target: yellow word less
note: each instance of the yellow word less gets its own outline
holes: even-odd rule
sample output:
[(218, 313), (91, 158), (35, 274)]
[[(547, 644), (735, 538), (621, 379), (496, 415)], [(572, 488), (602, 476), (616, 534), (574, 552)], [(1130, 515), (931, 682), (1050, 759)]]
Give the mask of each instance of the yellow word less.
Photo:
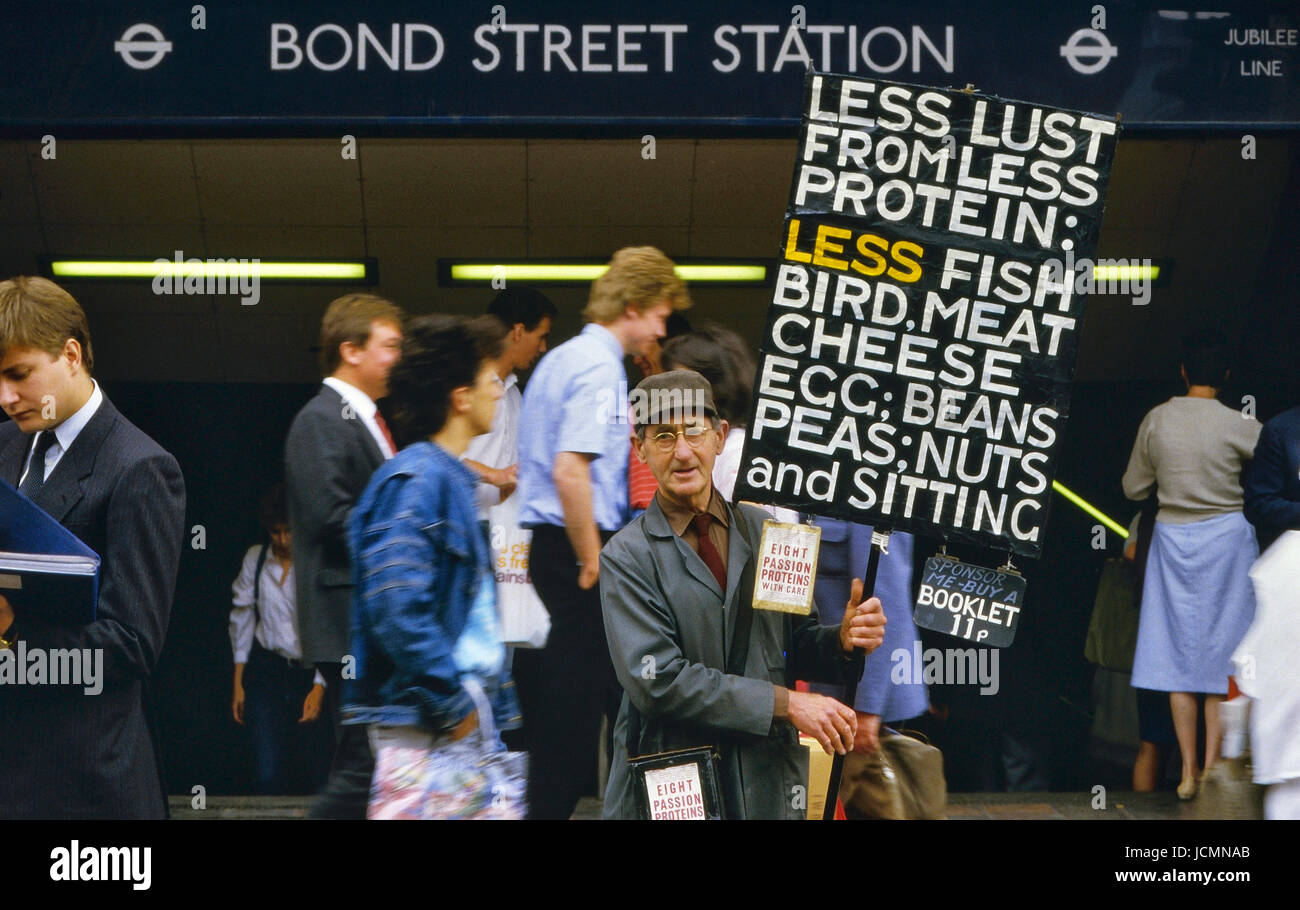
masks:
[[(924, 256), (924, 250), (920, 245), (910, 241), (890, 241), (878, 234), (866, 232), (856, 234), (853, 230), (825, 224), (818, 225), (812, 251), (800, 250), (800, 220), (791, 218), (784, 253), (784, 259), (841, 271), (853, 270), (867, 277), (876, 277), (884, 274), (895, 280), (906, 283), (917, 282), (923, 275), (917, 258)], [(847, 251), (846, 246), (857, 252), (855, 258), (838, 258)]]

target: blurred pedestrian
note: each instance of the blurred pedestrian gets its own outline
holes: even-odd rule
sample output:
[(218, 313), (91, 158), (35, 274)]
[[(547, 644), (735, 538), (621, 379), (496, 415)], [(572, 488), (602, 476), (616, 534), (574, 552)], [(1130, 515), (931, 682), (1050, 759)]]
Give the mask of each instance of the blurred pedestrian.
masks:
[(1250, 463), (1243, 476), (1245, 517), (1255, 526), (1260, 549), (1265, 550), (1282, 534), (1289, 530), (1300, 530), (1300, 405), (1277, 416), (1264, 425)]
[(1300, 614), (1300, 531), (1285, 531), (1250, 570), (1258, 598), (1256, 615), (1234, 656), (1240, 688), (1251, 700), (1249, 712), (1250, 749), (1254, 783), (1267, 786), (1264, 802), (1264, 818), (1300, 820), (1300, 628), (1295, 621)]
[(463, 457), (464, 463), (483, 480), (475, 494), (480, 519), (487, 520), (487, 509), (507, 499), (515, 491), (517, 480), (518, 437), (522, 396), (518, 384), (518, 371), (530, 369), (545, 352), (557, 309), (547, 297), (535, 289), (511, 287), (501, 291), (488, 306), (487, 312), (501, 321), (507, 328), (502, 353), (493, 366), (504, 391), (489, 432), (472, 439)]
[(497, 627), (495, 588), (488, 541), (477, 519), (473, 499), (474, 475), (460, 460), (471, 438), (489, 431), (502, 390), (496, 371), (505, 327), (494, 317), (423, 316), (410, 321), (390, 382), (395, 436), (402, 450), (374, 473), (349, 520), (349, 539), (355, 556), (357, 584), (351, 643), (357, 678), (346, 682), (344, 725), (368, 733), (376, 762), (367, 817), (523, 817), (522, 798), (508, 801), (479, 766), (502, 749), (495, 732), (518, 724), (518, 709)]
[(600, 618), (599, 555), (603, 543), (627, 522), (627, 381), (622, 358), (644, 351), (647, 344), (663, 336), (669, 313), (689, 306), (689, 298), (671, 260), (653, 246), (620, 249), (593, 285), (584, 315), (588, 322), (581, 334), (549, 352), (534, 371), (524, 396), (520, 427), (519, 491), (522, 502), (519, 524), (533, 530), (530, 568), (534, 585), (551, 618), (547, 646), (541, 651), (535, 725), (530, 732), (530, 817), (569, 819), (595, 768), (602, 712), (612, 723), (620, 695)]
[(1142, 604), (1132, 686), (1170, 692), (1171, 711), (1183, 763), (1178, 797), (1192, 799), (1198, 785), (1197, 694), (1204, 694), (1207, 770), (1220, 752), (1219, 706), (1228, 690), (1232, 653), (1250, 624), (1255, 605), (1248, 570), (1258, 555), (1254, 532), (1242, 513), (1241, 467), (1252, 455), (1262, 427), (1256, 420), (1218, 402), (1216, 396), (1228, 376), (1221, 353), (1209, 343), (1185, 345), (1181, 371), (1188, 392), (1150, 410), (1140, 425), (1122, 484), (1129, 499), (1144, 500), (1155, 485), (1159, 504), (1144, 580)]
[(336, 746), (329, 782), (310, 810), (312, 818), (364, 818), (373, 764), (364, 732), (340, 725), (342, 680), (351, 622), (353, 571), (346, 538), (348, 517), (374, 470), (397, 450), (376, 401), (387, 396), (389, 371), (400, 355), (402, 311), (390, 302), (369, 293), (352, 293), (333, 300), (323, 316), (320, 333), (320, 362), (325, 377), (315, 396), (294, 417), (285, 444), (285, 476), (293, 549), (300, 640), (304, 662), (315, 666), (327, 682), (325, 709), (335, 730)]
[[(508, 327), (501, 354), (494, 367), (504, 390), (489, 432), (471, 440), (462, 459), (481, 479), (475, 495), (479, 518), (487, 524), (494, 548), (509, 543), (510, 559), (526, 562), (531, 544), (531, 533), (518, 528), (519, 497), (512, 496), (517, 487), (518, 440), (522, 399), (517, 372), (530, 369), (546, 351), (557, 309), (552, 301), (536, 289), (510, 286), (497, 294), (486, 310)], [(533, 710), (533, 699), (537, 689), (538, 649), (531, 647), (510, 647), (507, 656), (523, 713), (524, 727), (511, 732), (512, 748), (516, 736), (522, 749)], [(514, 577), (498, 583), (499, 605), (503, 612), (516, 604), (510, 598), (539, 612), (543, 610), (529, 581)], [(499, 544), (491, 526), (495, 524), (503, 542)]]
[(229, 627), (234, 663), (232, 713), (236, 722), (248, 726), (252, 736), (257, 793), (267, 795), (314, 789), (318, 783), (290, 774), (290, 769), (309, 770), (315, 766), (309, 749), (315, 738), (303, 735), (300, 725), (315, 724), (321, 713), (325, 689), (324, 676), (302, 662), (297, 629), (297, 615), (290, 528), (283, 484), (278, 484), (263, 497), (260, 519), (268, 539), (246, 551), (239, 574), (232, 586), (233, 599)]

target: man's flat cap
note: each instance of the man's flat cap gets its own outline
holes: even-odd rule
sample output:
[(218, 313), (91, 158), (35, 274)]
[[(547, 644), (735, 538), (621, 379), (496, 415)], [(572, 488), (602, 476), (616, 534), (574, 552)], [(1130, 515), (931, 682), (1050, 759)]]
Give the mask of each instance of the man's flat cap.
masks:
[(630, 395), (629, 420), (636, 427), (665, 423), (673, 423), (693, 417), (698, 419), (717, 416), (711, 385), (705, 377), (693, 370), (671, 370), (647, 377), (638, 384)]

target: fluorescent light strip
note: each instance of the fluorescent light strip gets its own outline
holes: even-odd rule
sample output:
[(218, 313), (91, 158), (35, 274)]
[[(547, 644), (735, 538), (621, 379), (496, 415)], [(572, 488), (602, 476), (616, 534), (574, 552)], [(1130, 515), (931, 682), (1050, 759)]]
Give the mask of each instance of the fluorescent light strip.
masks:
[(600, 276), (607, 269), (605, 265), (553, 264), (500, 263), (496, 264), (451, 264), (450, 271), (452, 279), (459, 281), (490, 281), (495, 278), (524, 281), (590, 281)]
[[(609, 266), (602, 264), (487, 263), (453, 263), (450, 267), (450, 275), (453, 281), (469, 281), (486, 282), (496, 279), (523, 281), (591, 281), (601, 276)], [(763, 265), (721, 264), (686, 264), (676, 266), (676, 274), (683, 280), (693, 282), (733, 282), (764, 283), (767, 278), (767, 267)]]
[(1160, 273), (1160, 266), (1156, 265), (1093, 265), (1093, 276), (1095, 280), (1118, 281), (1128, 281), (1141, 280), (1156, 281)]
[(55, 277), (74, 278), (133, 278), (150, 279), (161, 275), (175, 277), (231, 278), (250, 277), (271, 280), (326, 280), (347, 281), (366, 279), (366, 266), (364, 262), (332, 262), (228, 260), (215, 259), (210, 261), (196, 260), (178, 262), (174, 260), (131, 260), (109, 261), (79, 260), (55, 260), (50, 263), (50, 271)]
[[(562, 282), (593, 281), (607, 269), (605, 264), (543, 263), (453, 263), (450, 267), (450, 275), (453, 281), (488, 282), (494, 279), (525, 281), (553, 281)], [(767, 279), (767, 267), (763, 265), (683, 264), (676, 267), (676, 274), (685, 281), (695, 282), (764, 283)], [(1160, 273), (1160, 265), (1096, 265), (1093, 269), (1093, 277), (1098, 280), (1111, 281), (1157, 280)]]
[(723, 281), (730, 282), (748, 282), (761, 283), (766, 281), (768, 267), (761, 265), (727, 265), (688, 264), (676, 266), (675, 273), (683, 280), (695, 282)]
[(1097, 519), (1114, 531), (1123, 539), (1127, 539), (1129, 535), (1127, 529), (1106, 515), (1055, 479), (1052, 484), (1054, 490), (1088, 514)]

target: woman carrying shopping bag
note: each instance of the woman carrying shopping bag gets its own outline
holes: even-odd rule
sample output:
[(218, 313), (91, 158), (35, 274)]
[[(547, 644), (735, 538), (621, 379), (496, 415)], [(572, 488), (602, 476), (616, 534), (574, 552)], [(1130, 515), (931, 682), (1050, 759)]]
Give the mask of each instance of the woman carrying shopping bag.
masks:
[(473, 503), (474, 474), (459, 460), (470, 439), (489, 430), (502, 389), (492, 366), (500, 351), (505, 327), (495, 319), (428, 316), (415, 319), (406, 327), (401, 358), (389, 377), (394, 428), (401, 451), (376, 471), (350, 519), (355, 581), (352, 645), (355, 679), (346, 679), (344, 724), (368, 724), (375, 765), (367, 818), (522, 818), (525, 812), (524, 756), (505, 752), (496, 731), (519, 724), (518, 707), (499, 634), (489, 543), (478, 521)]

